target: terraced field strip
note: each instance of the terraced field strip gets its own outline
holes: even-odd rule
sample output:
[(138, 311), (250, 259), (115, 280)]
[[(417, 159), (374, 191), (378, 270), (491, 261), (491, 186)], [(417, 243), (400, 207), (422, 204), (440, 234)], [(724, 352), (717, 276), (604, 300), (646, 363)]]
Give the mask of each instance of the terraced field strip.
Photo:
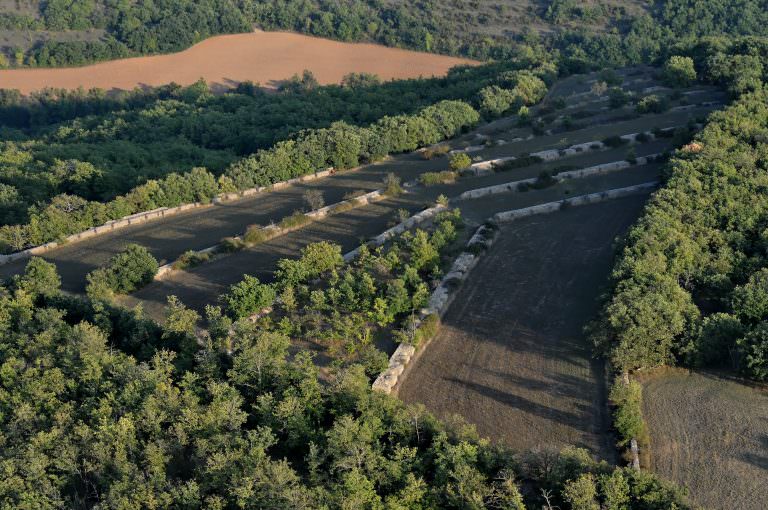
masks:
[[(202, 210), (191, 210), (169, 218), (162, 218), (59, 247), (41, 256), (56, 264), (62, 277), (63, 289), (73, 292), (83, 292), (86, 273), (100, 266), (130, 243), (136, 243), (147, 247), (154, 256), (163, 263), (173, 260), (188, 250), (201, 250), (216, 244), (221, 238), (241, 234), (250, 224), (264, 224), (279, 220), (304, 206), (302, 195), (306, 189), (318, 189), (324, 193), (326, 202), (335, 202), (343, 199), (344, 195), (355, 190), (370, 191), (379, 187), (386, 173), (394, 172), (404, 180), (412, 179), (427, 171), (444, 170), (447, 164), (445, 159), (424, 160), (419, 154), (406, 154), (378, 164), (364, 166), (358, 170), (338, 173), (330, 177), (311, 182), (298, 184), (280, 190), (245, 198)], [(562, 145), (563, 139), (557, 136), (543, 136), (518, 144), (511, 143), (501, 147), (488, 147), (478, 155), (482, 158), (516, 155), (535, 144), (542, 148)], [(666, 124), (674, 120), (681, 122), (694, 114), (688, 112), (683, 114), (654, 116), (650, 119), (641, 119), (648, 124)], [(27, 261), (17, 261), (0, 267), (0, 276), (9, 276), (22, 271)], [(569, 139), (573, 141), (595, 140), (595, 129), (570, 132)], [(617, 132), (635, 132), (631, 124), (616, 127)]]
[(407, 368), (396, 391), (400, 398), (409, 403), (421, 402), (442, 418), (457, 413), (476, 425), (480, 434), (520, 449), (528, 449), (535, 446), (577, 444), (606, 459), (614, 459), (613, 440), (607, 432), (609, 427), (601, 365), (592, 359), (582, 332), (583, 325), (597, 310), (596, 299), (610, 269), (613, 239), (624, 232), (638, 216), (646, 197), (639, 195), (585, 207), (565, 210), (556, 214), (526, 218), (502, 228), (494, 245), (465, 282), (444, 317), (442, 325), (433, 341)]
[(670, 370), (644, 378), (643, 412), (650, 431), (650, 458), (652, 469), (664, 477), (687, 487), (695, 503), (705, 508), (729, 508), (743, 510), (764, 510), (768, 501), (768, 388), (751, 386), (716, 374), (691, 372), (683, 370)]

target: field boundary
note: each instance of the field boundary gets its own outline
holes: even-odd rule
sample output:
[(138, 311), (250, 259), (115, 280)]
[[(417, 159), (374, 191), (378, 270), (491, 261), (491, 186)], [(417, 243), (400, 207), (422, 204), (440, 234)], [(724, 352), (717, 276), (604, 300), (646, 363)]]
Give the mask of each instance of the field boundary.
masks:
[(492, 217), (492, 221), (499, 223), (505, 223), (514, 221), (518, 219), (540, 214), (546, 214), (557, 211), (570, 206), (578, 206), (598, 203), (609, 200), (621, 198), (639, 193), (653, 190), (657, 188), (659, 181), (652, 181), (622, 188), (618, 188), (577, 196), (553, 202), (549, 202), (528, 207), (501, 212), (496, 214)]
[[(345, 200), (305, 213), (304, 216), (310, 218), (311, 222), (317, 221), (338, 212), (342, 212), (346, 211), (380, 201), (387, 197), (383, 190), (379, 189), (351, 199)], [(306, 223), (300, 225), (291, 227), (281, 227), (278, 225), (269, 225), (260, 229), (267, 234), (261, 242), (267, 241), (304, 227), (308, 224)], [(157, 272), (154, 277), (154, 280), (160, 280), (177, 271), (182, 271), (185, 269), (173, 267), (179, 261), (177, 260), (166, 264), (159, 267)], [(215, 245), (201, 250), (193, 251), (194, 255), (207, 255), (223, 253), (222, 246), (222, 242)], [(240, 236), (235, 236), (233, 239), (244, 242), (245, 233)], [(259, 243), (250, 243), (254, 245)]]
[[(610, 162), (575, 170), (562, 172), (552, 175), (552, 178), (558, 182), (570, 179), (584, 178), (596, 175), (601, 175), (637, 166), (643, 166), (655, 161), (662, 154), (652, 154), (647, 156), (637, 157), (634, 163), (624, 160)], [(515, 192), (520, 191), (517, 186), (535, 184), (539, 177), (531, 178), (513, 181), (506, 183), (469, 190), (460, 194), (455, 200), (470, 200), (496, 194)]]
[(112, 220), (103, 224), (66, 237), (63, 241), (55, 241), (9, 254), (0, 256), (0, 265), (42, 254), (66, 244), (88, 239), (133, 225), (143, 224), (152, 220), (175, 215), (193, 209), (209, 207), (266, 192), (278, 190), (295, 184), (317, 180), (333, 174), (337, 171), (331, 167), (325, 170), (278, 182), (271, 185), (251, 188), (242, 191), (220, 194), (213, 198), (210, 203), (195, 202), (170, 208), (164, 207), (145, 212), (135, 213), (116, 220)]
[[(497, 229), (495, 225), (487, 223), (480, 226), (466, 244), (464, 250), (455, 258), (451, 268), (442, 279), (440, 283), (430, 296), (427, 306), (421, 310), (414, 326), (418, 328), (432, 317), (436, 318), (436, 324), (443, 317), (470, 272), (477, 264), (482, 254), (486, 252), (494, 242)], [(388, 367), (380, 373), (372, 385), (373, 390), (388, 394), (392, 392), (409, 363), (417, 357), (419, 353), (424, 351), (435, 335), (424, 339), (418, 346), (410, 343), (401, 343), (389, 359)]]

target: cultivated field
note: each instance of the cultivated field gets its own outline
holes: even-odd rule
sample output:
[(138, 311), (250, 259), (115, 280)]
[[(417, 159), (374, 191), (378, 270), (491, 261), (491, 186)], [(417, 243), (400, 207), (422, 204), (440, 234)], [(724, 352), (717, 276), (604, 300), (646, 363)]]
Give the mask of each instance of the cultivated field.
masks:
[(649, 426), (651, 438), (650, 460), (654, 470), (663, 476), (689, 488), (694, 501), (706, 508), (730, 508), (744, 510), (762, 510), (768, 503), (768, 391), (755, 388), (714, 374), (689, 372), (684, 370), (670, 370), (647, 378), (644, 385), (644, 416)]
[(498, 240), (471, 275), (447, 312), (440, 331), (415, 363), (410, 363), (397, 394), (407, 402), (421, 402), (441, 417), (457, 413), (476, 425), (481, 434), (516, 448), (526, 449), (536, 446), (573, 444), (584, 447), (606, 459), (614, 458), (613, 438), (607, 433), (610, 418), (606, 415), (604, 378), (601, 363), (590, 360), (590, 347), (583, 338), (582, 327), (597, 309), (596, 299), (609, 273), (614, 238), (622, 234), (637, 217), (645, 200), (643, 195), (526, 219), (502, 228)]
[(344, 75), (353, 72), (374, 73), (384, 80), (444, 75), (451, 67), (462, 64), (473, 64), (470, 60), (404, 50), (371, 44), (344, 43), (290, 33), (257, 31), (252, 33), (212, 37), (184, 51), (174, 54), (117, 60), (76, 68), (0, 70), (0, 87), (19, 90), (25, 94), (47, 87), (74, 89), (79, 87), (128, 90), (137, 87), (162, 85), (173, 82), (183, 85), (191, 84), (202, 78), (215, 87), (228, 88), (248, 79), (267, 87), (276, 87), (283, 81), (310, 69), (321, 84), (339, 83)]
[[(223, 237), (241, 234), (251, 224), (265, 225), (280, 219), (305, 206), (301, 197), (308, 188), (322, 191), (327, 205), (341, 200), (345, 194), (359, 190), (370, 191), (379, 188), (386, 174), (392, 172), (406, 182), (417, 178), (421, 173), (447, 169), (447, 161), (444, 157), (426, 161), (418, 154), (405, 154), (380, 163), (340, 173), (328, 178), (254, 196), (234, 202), (196, 210), (124, 229), (62, 247), (43, 255), (58, 266), (64, 289), (73, 292), (83, 292), (85, 285), (85, 275), (105, 262), (129, 243), (137, 243), (147, 247), (159, 261), (172, 261), (187, 250), (200, 250), (214, 245)], [(622, 134), (675, 125), (684, 125), (690, 120), (706, 115), (713, 108), (706, 107), (684, 112), (671, 112), (615, 122), (605, 119), (605, 125), (595, 118), (586, 129), (536, 137), (529, 140), (485, 147), (480, 151), (472, 153), (475, 158), (485, 159), (522, 154), (533, 151), (564, 147), (571, 144), (601, 139), (614, 134)], [(463, 179), (453, 185), (414, 190), (413, 202), (420, 205), (433, 200), (441, 193), (451, 197), (469, 189), (537, 176), (543, 170), (551, 171), (563, 166), (583, 167), (625, 159), (629, 150), (626, 146), (606, 151), (587, 152), (563, 160), (539, 164), (486, 176)], [(657, 175), (659, 168), (649, 165), (617, 175), (600, 176), (580, 182), (566, 183), (541, 191), (494, 197), (474, 206), (480, 208), (484, 204), (494, 204), (476, 211), (475, 219), (480, 222), (494, 212), (557, 199), (583, 190), (592, 191), (642, 182)], [(531, 129), (495, 123), (452, 141), (452, 147), (462, 147), (479, 143), (476, 134), (482, 133), (494, 140), (510, 140), (531, 135)], [(636, 146), (637, 156), (662, 152), (670, 147), (668, 140), (662, 140)], [(0, 276), (8, 276), (23, 270), (26, 260), (0, 266)], [(598, 186), (588, 187), (587, 182), (599, 182)], [(458, 205), (469, 214), (468, 205)], [(398, 206), (388, 212), (393, 216)], [(619, 110), (610, 115), (622, 115)]]

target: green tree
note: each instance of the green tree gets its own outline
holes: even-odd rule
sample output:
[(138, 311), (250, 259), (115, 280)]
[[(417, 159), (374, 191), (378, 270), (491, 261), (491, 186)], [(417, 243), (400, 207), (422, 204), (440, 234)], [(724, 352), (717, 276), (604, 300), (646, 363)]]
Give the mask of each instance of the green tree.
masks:
[(274, 302), (276, 297), (276, 291), (272, 285), (261, 283), (258, 278), (248, 275), (244, 275), (243, 280), (231, 286), (228, 292), (220, 297), (221, 302), (226, 306), (227, 313), (234, 319), (239, 319), (247, 317), (264, 309), (271, 306)]
[(663, 76), (666, 83), (674, 87), (687, 87), (696, 81), (697, 77), (693, 59), (689, 57), (674, 55), (667, 60), (664, 66), (663, 72)]

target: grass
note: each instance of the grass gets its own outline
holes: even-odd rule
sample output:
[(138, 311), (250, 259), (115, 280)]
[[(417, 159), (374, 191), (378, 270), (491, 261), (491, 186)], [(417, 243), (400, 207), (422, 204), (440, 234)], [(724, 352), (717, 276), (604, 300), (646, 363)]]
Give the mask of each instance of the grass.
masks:
[(768, 499), (768, 389), (748, 385), (721, 374), (691, 372), (680, 369), (667, 369), (644, 377), (643, 414), (649, 429), (651, 445), (649, 455), (652, 468), (663, 477), (673, 480), (689, 488), (693, 502), (707, 508), (731, 508), (745, 510), (761, 510)]
[(481, 435), (516, 449), (577, 444), (608, 460), (615, 458), (615, 441), (608, 432), (610, 421), (606, 405), (606, 391), (600, 363), (591, 359), (591, 351), (582, 331), (583, 325), (597, 310), (596, 300), (610, 270), (613, 240), (625, 230), (641, 210), (643, 199), (633, 198), (627, 201), (613, 202), (517, 221), (513, 227), (503, 228), (497, 240), (458, 291), (433, 340), (411, 367), (397, 389), (399, 397), (408, 403), (419, 402), (442, 418), (458, 413), (474, 424)]
[(208, 253), (202, 253), (190, 250), (181, 255), (172, 265), (173, 270), (181, 270), (191, 268), (206, 262), (210, 260), (211, 255)]
[(300, 211), (296, 211), (289, 216), (285, 217), (279, 222), (278, 226), (282, 229), (292, 229), (301, 227), (306, 225), (310, 223), (312, 219)]
[(425, 186), (430, 186), (442, 184), (454, 184), (457, 178), (457, 172), (447, 170), (446, 171), (432, 172), (426, 172), (421, 174), (419, 178), (420, 183)]

